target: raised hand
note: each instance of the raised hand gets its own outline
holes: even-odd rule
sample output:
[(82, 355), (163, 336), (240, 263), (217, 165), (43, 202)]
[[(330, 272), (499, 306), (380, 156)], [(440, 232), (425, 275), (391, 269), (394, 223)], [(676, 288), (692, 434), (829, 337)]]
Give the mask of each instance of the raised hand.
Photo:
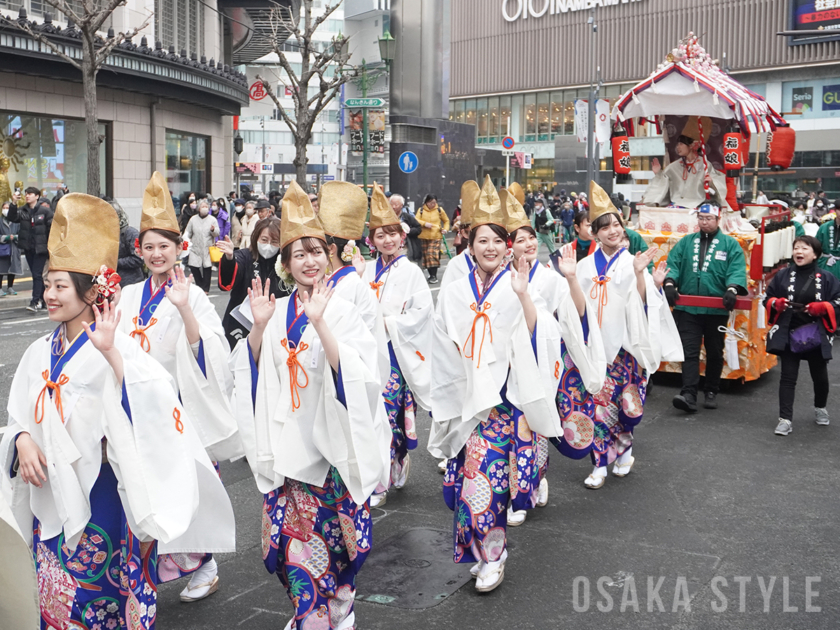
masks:
[(667, 265), (667, 261), (663, 260), (656, 267), (652, 275), (657, 289), (661, 288), (665, 280), (670, 269)]
[(309, 320), (314, 323), (322, 320), (329, 301), (333, 294), (334, 287), (333, 283), (327, 284), (322, 280), (314, 286), (311, 295), (303, 292), (300, 293), (305, 312)]
[(82, 326), (87, 334), (89, 340), (98, 351), (107, 357), (115, 348), (115, 334), (121, 317), (121, 313), (117, 311), (116, 307), (111, 305), (110, 301), (105, 301), (101, 309), (94, 306), (93, 310), (95, 321), (95, 329), (92, 329), (88, 322), (82, 322)]
[(225, 238), (220, 240), (216, 242), (216, 246), (221, 250), (225, 257), (229, 260), (233, 260), (234, 251), (234, 247), (229, 235), (226, 235)]
[(637, 252), (634, 258), (633, 264), (635, 273), (639, 274), (643, 273), (644, 269), (652, 262), (658, 250), (654, 248), (650, 248), (643, 252)]
[(558, 268), (565, 278), (576, 277), (577, 261), (576, 256), (572, 248), (568, 248), (563, 255), (558, 264)]
[(366, 262), (364, 258), (358, 248), (356, 248), (353, 257), (352, 262), (355, 269), (359, 276), (362, 277), (364, 273), (366, 266)]
[(522, 296), (528, 292), (528, 285), (530, 269), (529, 264), (525, 256), (521, 256), (518, 261), (514, 261), (515, 264), (511, 265), (511, 287), (517, 295)]
[(276, 300), (270, 289), (270, 281), (266, 279), (264, 288), (259, 279), (252, 280), (252, 287), (248, 289), (248, 294), (255, 327), (263, 328), (267, 325), (274, 313), (276, 305)]
[(651, 163), (651, 169), (655, 176), (657, 174), (661, 171), (661, 165), (658, 158), (654, 158)]
[(186, 278), (183, 269), (180, 265), (175, 265), (169, 272), (169, 276), (171, 284), (164, 287), (166, 297), (179, 310), (189, 306), (189, 298), (190, 286), (193, 281), (193, 277)]

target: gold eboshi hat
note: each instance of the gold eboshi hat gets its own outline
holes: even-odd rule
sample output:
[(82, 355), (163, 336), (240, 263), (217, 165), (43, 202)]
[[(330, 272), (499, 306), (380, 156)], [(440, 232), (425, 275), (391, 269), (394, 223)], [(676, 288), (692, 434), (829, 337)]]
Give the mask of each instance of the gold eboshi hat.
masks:
[(488, 174), (485, 179), (481, 192), (478, 205), (472, 218), (471, 225), (471, 231), (482, 225), (494, 224), (506, 229), (505, 215), (502, 206), (500, 198)]
[(51, 271), (77, 272), (93, 276), (97, 275), (103, 265), (115, 270), (118, 263), (120, 230), (119, 219), (115, 210), (109, 203), (96, 197), (81, 193), (68, 193), (59, 200), (48, 239), (49, 267)]
[(513, 182), (508, 186), (507, 190), (512, 193), (515, 198), (521, 206), (524, 206), (525, 200), (525, 191), (518, 182)]
[(481, 190), (477, 183), (473, 180), (468, 180), (462, 184), (460, 196), (461, 196), (461, 224), (471, 224), (476, 210), (478, 206)]
[(318, 194), (319, 207), (318, 218), (324, 230), (327, 235), (348, 240), (360, 239), (364, 232), (367, 209), (367, 197), (363, 190), (356, 185), (349, 182), (339, 181), (325, 182)]
[(605, 190), (593, 180), (591, 180), (589, 190), (589, 216), (590, 222), (594, 223), (597, 218), (603, 215), (611, 213), (615, 214), (622, 225), (624, 224), (621, 214), (613, 204)]
[(499, 194), (506, 217), (506, 228), (509, 234), (511, 234), (521, 227), (531, 226), (530, 220), (526, 214), (522, 205), (512, 190), (509, 188), (506, 190), (501, 190)]
[(377, 185), (374, 181), (372, 195), (371, 195), (369, 228), (371, 235), (375, 229), (389, 225), (400, 225), (400, 219), (395, 213), (391, 207), (388, 200), (385, 196), (381, 186)]
[(314, 237), (326, 242), (325, 232), (315, 213), (308, 196), (294, 179), (292, 180), (282, 200), (281, 229), (281, 251), (290, 243), (303, 237)]
[(171, 232), (180, 235), (180, 231), (172, 199), (169, 193), (168, 186), (165, 179), (160, 172), (154, 171), (144, 191), (140, 227), (140, 233), (150, 229), (157, 229)]
[(689, 116), (685, 126), (680, 135), (685, 136), (695, 141), (695, 142), (700, 141), (700, 135), (699, 122), (702, 121), (703, 129), (703, 141), (707, 143), (712, 132), (712, 122), (710, 118), (705, 116), (701, 118), (697, 116)]

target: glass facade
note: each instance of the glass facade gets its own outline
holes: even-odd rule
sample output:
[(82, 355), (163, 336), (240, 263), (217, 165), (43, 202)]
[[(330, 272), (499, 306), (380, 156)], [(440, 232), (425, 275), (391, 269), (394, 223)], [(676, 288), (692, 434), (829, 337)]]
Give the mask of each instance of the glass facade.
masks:
[(180, 197), (184, 192), (208, 192), (209, 178), (209, 171), (210, 139), (204, 136), (190, 135), (166, 129), (166, 176), (169, 188), (175, 195)]
[(834, 117), (840, 116), (840, 77), (819, 80), (782, 82), (782, 111), (795, 113), (795, 120)]
[[(53, 196), (60, 185), (65, 184), (70, 191), (83, 192), (87, 190), (87, 135), (84, 121), (38, 116), (0, 110), (0, 201), (10, 197), (18, 181), (22, 188), (35, 186)], [(106, 166), (109, 162), (108, 150), (109, 142), (100, 144), (100, 171), (101, 193), (107, 193)], [(99, 134), (106, 137), (110, 129), (103, 123), (99, 123)]]

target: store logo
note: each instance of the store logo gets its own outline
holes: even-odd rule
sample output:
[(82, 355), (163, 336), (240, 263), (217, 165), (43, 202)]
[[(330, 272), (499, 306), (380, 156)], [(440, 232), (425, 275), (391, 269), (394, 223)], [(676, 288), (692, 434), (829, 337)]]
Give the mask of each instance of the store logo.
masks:
[(547, 14), (553, 15), (590, 9), (597, 7), (607, 7), (641, 2), (643, 0), (502, 0), (502, 13), (505, 20), (511, 22), (521, 19), (534, 18), (540, 18)]
[(823, 86), (823, 103), (822, 110), (840, 110), (840, 85)]
[(250, 99), (259, 101), (263, 99), (267, 96), (267, 92), (262, 81), (255, 81), (250, 87)]

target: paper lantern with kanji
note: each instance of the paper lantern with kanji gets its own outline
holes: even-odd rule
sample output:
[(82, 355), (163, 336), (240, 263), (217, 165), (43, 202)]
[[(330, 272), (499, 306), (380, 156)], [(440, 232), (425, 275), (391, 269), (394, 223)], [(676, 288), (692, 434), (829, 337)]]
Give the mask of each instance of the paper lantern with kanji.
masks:
[(613, 158), (613, 167), (617, 182), (622, 183), (627, 182), (631, 179), (629, 175), (631, 171), (629, 140), (626, 132), (620, 122), (616, 122), (612, 134), (611, 142)]
[(767, 161), (772, 171), (785, 170), (789, 168), (792, 162), (795, 149), (795, 131), (788, 126), (778, 126), (775, 130), (768, 134), (767, 151)]
[(731, 178), (737, 178), (740, 174), (740, 169), (744, 166), (742, 162), (744, 139), (738, 126), (734, 124), (723, 137), (723, 161), (726, 175)]

